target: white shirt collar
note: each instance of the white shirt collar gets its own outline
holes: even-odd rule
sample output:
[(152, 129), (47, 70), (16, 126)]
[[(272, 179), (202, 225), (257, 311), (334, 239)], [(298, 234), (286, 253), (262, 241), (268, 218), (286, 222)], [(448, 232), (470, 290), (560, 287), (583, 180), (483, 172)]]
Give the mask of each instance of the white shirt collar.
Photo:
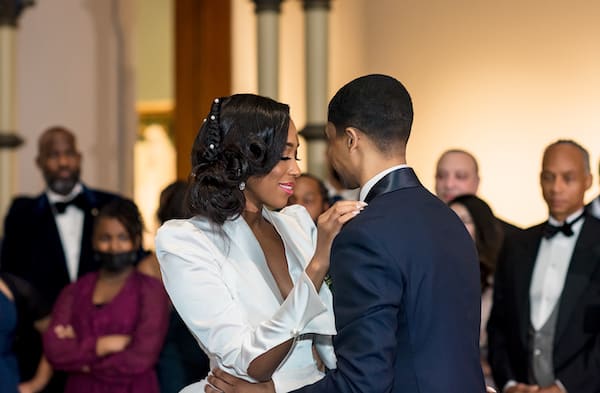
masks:
[(364, 201), (369, 192), (376, 183), (389, 173), (399, 169), (406, 168), (409, 166), (406, 164), (400, 164), (402, 165), (397, 165), (384, 170), (380, 172), (366, 182), (360, 190), (359, 199), (360, 201)]
[(549, 216), (548, 222), (553, 225), (555, 226), (559, 226), (563, 224), (564, 222), (568, 223), (570, 223), (571, 222), (582, 214), (584, 210), (584, 208), (583, 207), (578, 210), (567, 217), (565, 221), (563, 222), (560, 222), (553, 217)]
[(48, 199), (50, 203), (62, 202), (66, 202), (71, 200), (83, 191), (83, 186), (79, 181), (73, 188), (71, 192), (66, 195), (62, 195), (55, 192), (49, 189), (46, 190), (46, 194)]

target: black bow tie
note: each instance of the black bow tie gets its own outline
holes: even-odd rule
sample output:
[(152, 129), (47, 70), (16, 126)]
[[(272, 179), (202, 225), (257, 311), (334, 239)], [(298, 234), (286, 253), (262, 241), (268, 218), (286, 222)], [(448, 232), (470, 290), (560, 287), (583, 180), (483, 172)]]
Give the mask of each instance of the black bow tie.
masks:
[(76, 196), (76, 197), (69, 201), (65, 202), (58, 202), (54, 203), (54, 206), (58, 214), (63, 214), (68, 206), (74, 206), (84, 211), (87, 206), (87, 202), (82, 192)]
[(558, 232), (562, 232), (565, 236), (569, 237), (573, 235), (572, 225), (584, 217), (584, 212), (570, 223), (565, 222), (562, 226), (557, 226), (553, 225), (548, 222), (544, 227), (543, 236), (544, 238), (549, 239), (555, 236)]

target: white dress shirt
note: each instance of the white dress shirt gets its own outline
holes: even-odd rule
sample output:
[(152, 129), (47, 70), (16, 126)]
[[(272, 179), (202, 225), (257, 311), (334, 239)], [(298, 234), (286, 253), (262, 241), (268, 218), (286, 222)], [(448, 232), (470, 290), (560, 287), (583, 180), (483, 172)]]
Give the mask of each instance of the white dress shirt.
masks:
[(364, 201), (369, 192), (376, 183), (388, 174), (396, 170), (409, 167), (405, 163), (400, 165), (394, 166), (380, 172), (367, 181), (364, 186), (360, 189), (359, 200)]
[[(530, 310), (531, 322), (535, 330), (539, 330), (544, 324), (554, 309), (560, 298), (575, 245), (584, 221), (583, 218), (572, 225), (573, 235), (568, 237), (561, 232), (549, 239), (542, 238), (535, 263), (530, 286)], [(583, 213), (583, 208), (566, 218), (566, 222), (571, 222)], [(549, 223), (557, 226), (563, 225), (550, 216)]]
[(58, 202), (66, 202), (71, 200), (83, 191), (82, 185), (78, 182), (71, 192), (65, 196), (54, 192), (48, 189), (46, 192), (47, 197), (52, 207), (53, 212), (65, 257), (67, 268), (71, 282), (74, 282), (77, 278), (78, 272), (85, 213), (81, 210), (73, 205), (68, 206), (64, 213), (58, 214), (53, 205)]

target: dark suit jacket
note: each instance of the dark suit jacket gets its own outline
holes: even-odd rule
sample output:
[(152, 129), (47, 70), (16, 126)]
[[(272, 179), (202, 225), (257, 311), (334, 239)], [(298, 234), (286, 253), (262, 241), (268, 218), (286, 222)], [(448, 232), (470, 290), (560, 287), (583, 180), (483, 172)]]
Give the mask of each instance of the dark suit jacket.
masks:
[(436, 393), (473, 393), (485, 391), (479, 356), (480, 291), (478, 260), (473, 243), (460, 220), (447, 206), (423, 187), (410, 167), (392, 172), (376, 184), (367, 197), (368, 207), (345, 226), (332, 245), (330, 272), (335, 290), (334, 307), (338, 334), (334, 338), (334, 346), (337, 357), (337, 369), (331, 371), (318, 383), (302, 388), (297, 392)]
[[(36, 197), (17, 197), (13, 202), (5, 219), (4, 236), (1, 252), (1, 271), (10, 273), (27, 281), (40, 294), (45, 309), (51, 309), (59, 293), (70, 281), (66, 265), (65, 256), (54, 216), (47, 195), (43, 193)], [(83, 192), (88, 204), (84, 212), (84, 221), (78, 275), (79, 277), (100, 267), (93, 259), (91, 239), (94, 216), (100, 207), (117, 196), (113, 194), (89, 189), (84, 186)], [(22, 380), (31, 377), (35, 371), (42, 344), (32, 338), (22, 350), (17, 349), (21, 366)]]
[(505, 221), (498, 218), (497, 219), (497, 220), (500, 224), (502, 228), (504, 235), (504, 239), (511, 237), (517, 236), (524, 230), (510, 223)]
[[(553, 359), (556, 378), (561, 381), (569, 392), (586, 393), (596, 393), (600, 391), (599, 365), (600, 361), (600, 222), (589, 215), (584, 222), (571, 259), (559, 305), (557, 325), (555, 334)], [(494, 285), (494, 303), (488, 324), (489, 358), (497, 386), (501, 388), (510, 380), (527, 383), (529, 366), (528, 341), (528, 331), (530, 324), (530, 303), (529, 290), (534, 267), (541, 239), (544, 223), (525, 230), (520, 236), (508, 240), (500, 258)]]

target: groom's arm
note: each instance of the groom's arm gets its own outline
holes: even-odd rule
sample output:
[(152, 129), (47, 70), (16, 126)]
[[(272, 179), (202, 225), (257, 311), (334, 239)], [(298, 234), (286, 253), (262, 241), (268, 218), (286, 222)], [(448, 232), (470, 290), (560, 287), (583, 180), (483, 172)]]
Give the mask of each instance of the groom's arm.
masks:
[(394, 381), (394, 363), (397, 349), (398, 301), (402, 296), (404, 289), (404, 281), (396, 265), (385, 252), (386, 247), (379, 242), (370, 225), (364, 226), (353, 225), (346, 227), (334, 242), (330, 271), (335, 290), (334, 297), (334, 307), (338, 333), (334, 340), (334, 346), (337, 357), (337, 369), (330, 371), (321, 381), (294, 391), (298, 393), (355, 392), (388, 392), (392, 390)]

